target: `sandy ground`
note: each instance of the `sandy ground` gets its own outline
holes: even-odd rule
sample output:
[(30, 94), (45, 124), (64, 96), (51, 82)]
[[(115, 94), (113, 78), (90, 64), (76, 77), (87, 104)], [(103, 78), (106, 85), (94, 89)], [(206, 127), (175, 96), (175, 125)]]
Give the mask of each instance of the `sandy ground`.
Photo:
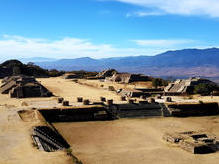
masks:
[[(59, 123), (55, 125), (72, 146), (75, 155), (86, 164), (129, 163), (202, 163), (209, 163), (213, 164), (219, 162), (218, 153), (206, 155), (192, 155), (178, 148), (172, 147), (162, 142), (161, 138), (165, 130), (193, 130), (206, 129), (211, 131), (219, 136), (218, 121), (218, 117), (202, 117), (200, 118), (188, 118), (184, 119), (168, 118), (140, 119), (127, 119), (105, 122), (91, 122), (69, 123)], [(31, 108), (48, 107), (57, 106), (56, 97), (46, 98), (11, 99), (8, 95), (0, 95), (0, 164), (24, 164), (28, 163), (37, 164), (66, 164), (71, 163), (71, 159), (62, 151), (50, 153), (43, 152), (38, 150), (32, 146), (32, 141), (30, 136), (32, 127), (43, 123), (41, 122), (23, 122), (18, 116), (17, 111), (23, 109), (31, 110)], [(99, 101), (100, 96), (104, 96), (108, 99), (113, 99), (118, 102), (121, 97), (114, 93), (103, 89), (99, 89), (92, 87), (85, 86), (75, 83), (70, 80), (65, 80), (61, 78), (47, 78), (43, 79), (37, 79), (57, 96), (61, 96), (70, 101), (70, 104), (74, 104), (78, 96), (82, 96), (90, 99), (94, 101)], [(210, 100), (209, 96), (201, 99)], [(217, 102), (219, 98), (212, 98)]]
[(164, 132), (173, 131), (200, 130), (204, 130), (215, 133), (219, 137), (219, 117), (193, 117), (191, 118), (161, 118), (139, 119), (122, 119), (114, 121), (98, 122), (70, 123), (56, 123), (55, 126), (71, 145), (74, 153), (84, 164), (135, 164), (143, 164), (147, 163), (156, 164), (198, 164), (219, 164), (219, 153), (216, 153), (204, 155), (194, 155), (179, 148), (168, 144), (161, 139)]
[[(73, 148), (73, 152), (84, 164), (115, 164), (120, 163), (125, 164), (132, 163), (164, 163), (169, 164), (174, 163), (184, 164), (191, 163), (200, 164), (208, 163), (215, 164), (219, 162), (218, 153), (205, 155), (194, 155), (174, 146), (169, 145), (162, 141), (162, 136), (164, 132), (171, 131), (202, 130), (215, 133), (219, 137), (219, 117), (192, 117), (190, 118), (164, 118), (142, 119), (125, 119), (113, 121), (97, 122), (64, 123), (56, 123), (55, 126), (59, 131), (67, 140)], [(48, 88), (58, 95), (60, 95), (70, 100), (75, 100), (75, 96), (81, 96), (95, 100), (99, 100), (100, 95), (112, 99), (119, 101), (119, 96), (113, 93), (103, 89), (97, 89), (103, 83), (96, 81), (83, 81), (94, 85), (95, 83), (97, 88), (80, 85), (73, 83), (69, 80), (58, 79), (58, 81), (54, 81)], [(218, 101), (219, 97), (196, 97), (196, 100), (188, 99), (186, 101), (191, 102), (200, 100), (207, 101)], [(185, 98), (181, 97), (175, 97), (174, 101), (185, 101)], [(60, 90), (58, 89), (57, 82), (61, 84), (67, 84)], [(78, 88), (72, 93), (69, 91), (73, 88)], [(46, 80), (41, 82), (47, 84), (49, 79), (44, 79)], [(105, 86), (112, 85), (107, 83)], [(125, 86), (130, 88), (133, 86)]]
[(100, 97), (103, 96), (107, 98), (108, 99), (115, 99), (113, 100), (118, 101), (120, 100), (120, 96), (111, 91), (106, 90), (88, 86), (82, 85), (74, 82), (70, 80), (66, 80), (61, 78), (49, 78), (45, 79), (40, 79), (41, 83), (45, 86), (57, 96), (65, 97), (63, 98), (70, 101), (70, 103), (75, 102), (76, 102), (77, 97), (82, 97), (85, 99), (89, 99), (92, 101), (100, 101)]
[(128, 84), (123, 84), (115, 82), (108, 81), (94, 80), (78, 79), (79, 83), (90, 85), (98, 88), (107, 89), (110, 87), (108, 86), (112, 86), (117, 90), (121, 88), (133, 89), (136, 88), (150, 88), (152, 87), (152, 83), (151, 81), (145, 82), (135, 82)]
[[(32, 121), (28, 122), (23, 122), (18, 115), (17, 111), (25, 109), (27, 110), (31, 110), (31, 108), (41, 108), (59, 106), (56, 102), (56, 97), (46, 98), (35, 98), (15, 99), (11, 99), (8, 95), (4, 95), (0, 94), (0, 148), (0, 164), (24, 164), (28, 163), (37, 164), (67, 164), (71, 163), (72, 159), (66, 155), (63, 151), (48, 153), (41, 151), (37, 150), (32, 144), (31, 133), (31, 127), (44, 124), (41, 122), (36, 122)], [(56, 95), (54, 96), (59, 96), (63, 97), (71, 103), (75, 105), (76, 98), (79, 96), (83, 96), (84, 98), (88, 98), (94, 101), (99, 101), (100, 96), (104, 96), (109, 99), (119, 100), (119, 96), (111, 92), (90, 87), (74, 83), (70, 80), (65, 80), (61, 78), (44, 78), (42, 79), (37, 79), (44, 85)]]
[(17, 113), (18, 110), (25, 109), (29, 108), (21, 106), (23, 101), (28, 102), (34, 102), (34, 101), (38, 102), (43, 100), (35, 99), (25, 99), (21, 100), (15, 99), (10, 99), (8, 95), (0, 95), (0, 148), (1, 146), (0, 153), (0, 164), (30, 164), (28, 163), (35, 164), (67, 164), (71, 163), (71, 158), (66, 155), (63, 151), (52, 153), (48, 153), (38, 150), (33, 146), (31, 136), (31, 127), (39, 124), (42, 125), (42, 122), (23, 122)]
[[(53, 97), (49, 98), (35, 98), (15, 99), (11, 99), (8, 95), (4, 95), (0, 94), (0, 148), (1, 146), (0, 153), (0, 164), (30, 164), (28, 163), (37, 164), (68, 164), (72, 163), (72, 159), (68, 156), (66, 154), (64, 151), (60, 151), (51, 153), (40, 151), (33, 146), (33, 142), (31, 138), (31, 127), (38, 125), (43, 125), (44, 123), (38, 121), (36, 122), (32, 121), (28, 122), (23, 122), (17, 113), (17, 111), (25, 109), (30, 110), (34, 107), (36, 108), (43, 107), (47, 107), (56, 106), (56, 98)], [(51, 79), (52, 82), (55, 79)], [(48, 84), (49, 86), (49, 81)]]

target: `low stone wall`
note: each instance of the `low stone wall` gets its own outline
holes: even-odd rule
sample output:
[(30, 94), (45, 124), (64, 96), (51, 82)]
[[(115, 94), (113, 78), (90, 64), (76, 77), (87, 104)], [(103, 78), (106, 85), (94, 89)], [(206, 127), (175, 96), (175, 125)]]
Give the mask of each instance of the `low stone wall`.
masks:
[(108, 112), (104, 106), (89, 106), (85, 107), (74, 107), (64, 108), (46, 109), (39, 109), (39, 111), (48, 122), (67, 122), (84, 121), (89, 121), (108, 120), (112, 119), (112, 117), (109, 112)]
[(219, 113), (218, 103), (195, 103), (185, 104), (181, 103), (183, 104), (171, 104), (167, 105), (170, 112), (172, 116), (180, 117), (193, 116), (205, 116), (214, 115), (218, 115)]
[(162, 110), (160, 105), (158, 104), (138, 104), (135, 103), (131, 104), (118, 104), (114, 106), (117, 108), (117, 114), (119, 118), (127, 118), (144, 117), (149, 117), (162, 116)]

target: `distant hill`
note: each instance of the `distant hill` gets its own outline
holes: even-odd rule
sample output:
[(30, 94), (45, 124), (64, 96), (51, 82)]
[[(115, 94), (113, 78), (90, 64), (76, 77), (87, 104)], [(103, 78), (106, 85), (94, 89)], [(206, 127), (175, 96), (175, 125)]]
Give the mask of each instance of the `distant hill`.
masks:
[(23, 58), (17, 59), (23, 63), (27, 64), (29, 62), (34, 62), (32, 63), (39, 62), (45, 62), (56, 61), (56, 59), (50, 58), (38, 57), (35, 57), (31, 58)]
[(198, 76), (202, 76), (214, 78), (219, 78), (219, 48), (210, 48), (208, 49), (188, 49), (172, 51), (168, 51), (164, 53), (153, 56), (141, 56), (123, 57), (113, 58), (97, 59), (93, 59), (88, 57), (73, 59), (64, 59), (52, 61), (36, 62), (34, 63), (40, 66), (47, 69), (56, 69), (69, 71), (72, 70), (79, 70), (100, 71), (104, 69), (111, 68), (117, 69), (118, 71), (127, 72), (143, 73), (148, 75), (159, 76), (172, 76), (176, 77)]

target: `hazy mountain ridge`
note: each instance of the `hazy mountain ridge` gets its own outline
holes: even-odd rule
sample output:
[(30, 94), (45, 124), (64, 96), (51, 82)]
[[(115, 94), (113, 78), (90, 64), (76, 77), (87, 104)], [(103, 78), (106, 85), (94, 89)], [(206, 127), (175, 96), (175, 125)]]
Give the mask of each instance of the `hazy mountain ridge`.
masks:
[(29, 62), (47, 62), (56, 61), (57, 59), (52, 58), (38, 57), (35, 57), (31, 58), (23, 58), (17, 59), (23, 63), (27, 64)]
[(194, 76), (201, 75), (199, 76), (219, 77), (219, 48), (210, 48), (208, 49), (188, 49), (172, 51), (168, 51), (158, 55), (154, 56), (135, 56), (125, 57), (111, 58), (95, 59), (87, 57), (74, 59), (64, 59), (53, 61), (35, 62), (35, 64), (47, 69), (56, 69), (69, 71), (72, 70), (79, 70), (100, 71), (104, 69), (110, 68), (114, 68), (118, 70), (118, 71), (135, 72), (158, 76)]

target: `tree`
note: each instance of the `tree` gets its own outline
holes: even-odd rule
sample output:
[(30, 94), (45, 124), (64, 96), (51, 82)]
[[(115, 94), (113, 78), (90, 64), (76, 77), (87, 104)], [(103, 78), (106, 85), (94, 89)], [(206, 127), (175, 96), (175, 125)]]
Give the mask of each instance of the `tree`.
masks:
[(160, 83), (159, 84), (159, 79), (155, 78), (152, 80), (152, 84), (156, 89), (158, 87)]
[(13, 75), (17, 75), (21, 74), (21, 68), (18, 66), (14, 66), (13, 69)]
[(36, 65), (32, 62), (28, 62), (27, 65), (30, 66), (34, 66)]
[(65, 72), (63, 71), (59, 71), (55, 69), (53, 69), (49, 71), (49, 76), (55, 77), (63, 75)]
[(156, 88), (159, 86), (167, 86), (168, 84), (168, 82), (167, 81), (160, 78), (153, 78), (152, 81), (152, 85)]
[(215, 86), (211, 84), (202, 83), (197, 85), (196, 85), (194, 89), (194, 92), (195, 94), (208, 95), (215, 89)]

